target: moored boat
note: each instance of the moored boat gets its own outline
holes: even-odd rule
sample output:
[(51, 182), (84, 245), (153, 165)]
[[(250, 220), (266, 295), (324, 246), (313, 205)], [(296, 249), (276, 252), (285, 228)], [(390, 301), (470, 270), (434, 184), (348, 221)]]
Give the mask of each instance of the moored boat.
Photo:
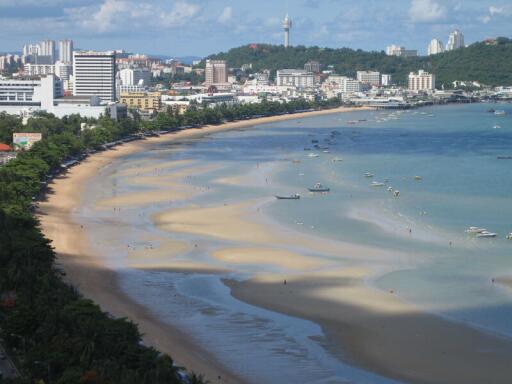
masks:
[(307, 189), (311, 192), (329, 192), (330, 190), (330, 188), (324, 186), (320, 183), (316, 183), (313, 188), (309, 188)]
[(288, 195), (275, 195), (276, 199), (281, 200), (296, 200), (300, 199), (300, 196), (297, 192), (296, 194)]

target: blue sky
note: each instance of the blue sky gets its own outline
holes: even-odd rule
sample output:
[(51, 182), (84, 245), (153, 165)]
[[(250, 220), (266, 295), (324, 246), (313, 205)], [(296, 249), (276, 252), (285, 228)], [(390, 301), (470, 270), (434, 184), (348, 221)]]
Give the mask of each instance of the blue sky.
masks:
[(490, 37), (503, 36), (512, 37), (512, 0), (256, 0), (34, 0), (0, 0), (0, 51), (19, 51), (24, 43), (49, 38), (56, 39), (73, 38), (76, 47), (90, 49), (125, 49), (130, 51), (175, 56), (196, 55), (201, 56), (249, 43), (282, 43), (281, 21), (287, 11), (294, 22), (291, 34), (291, 44), (360, 48), (366, 50), (382, 50), (387, 45), (394, 43), (425, 52), (428, 42), (435, 37), (446, 43), (449, 32), (455, 28), (462, 30), (468, 43)]

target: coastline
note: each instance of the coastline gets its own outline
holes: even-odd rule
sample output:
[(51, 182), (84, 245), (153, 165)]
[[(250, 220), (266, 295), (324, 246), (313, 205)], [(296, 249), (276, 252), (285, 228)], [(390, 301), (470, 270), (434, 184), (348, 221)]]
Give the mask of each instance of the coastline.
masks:
[(144, 342), (171, 356), (179, 366), (183, 366), (190, 371), (200, 374), (212, 382), (240, 383), (244, 382), (241, 378), (229, 371), (213, 356), (192, 342), (189, 337), (174, 327), (161, 321), (147, 310), (133, 301), (119, 288), (116, 272), (106, 267), (104, 262), (93, 252), (86, 235), (87, 229), (82, 227), (73, 217), (73, 213), (80, 205), (81, 195), (87, 182), (96, 175), (98, 171), (116, 159), (147, 148), (155, 143), (170, 143), (199, 138), (214, 133), (269, 123), (322, 115), (364, 110), (368, 108), (341, 108), (268, 117), (232, 122), (219, 125), (179, 131), (158, 137), (149, 138), (141, 142), (132, 142), (108, 151), (96, 153), (58, 178), (51, 183), (45, 200), (40, 203), (37, 213), (43, 233), (50, 240), (57, 254), (57, 264), (66, 274), (65, 280), (78, 289), (86, 298), (90, 298), (104, 310), (117, 317), (126, 317), (138, 324)]
[[(317, 267), (307, 256), (298, 254), (285, 254), (280, 263), (289, 268), (291, 259), (304, 266), (291, 276), (261, 273), (246, 281), (223, 280), (234, 297), (256, 306), (310, 320), (321, 325), (328, 339), (343, 346), (344, 358), (359, 366), (387, 376), (418, 383), (456, 383), (507, 382), (511, 372), (507, 365), (507, 358), (512, 352), (511, 343), (423, 312), (400, 301), (395, 295), (369, 288), (365, 281), (370, 275), (370, 270), (347, 267), (326, 272), (308, 271)], [(71, 282), (108, 311), (117, 316), (126, 316), (140, 325), (141, 332), (145, 334), (144, 341), (171, 355), (178, 363), (198, 373), (204, 373), (211, 382), (216, 382), (219, 374), (226, 383), (243, 381), (226, 370), (219, 361), (191, 342), (187, 335), (160, 321), (148, 310), (134, 302), (118, 288), (116, 273), (105, 268), (105, 263), (90, 249), (85, 232), (73, 218), (73, 211), (80, 203), (80, 195), (84, 185), (98, 170), (117, 158), (142, 149), (153, 141), (176, 141), (199, 137), (210, 133), (192, 129), (189, 136), (169, 135), (139, 143), (130, 144), (93, 156), (61, 179), (56, 180), (52, 186), (54, 194), (49, 195), (49, 205), (41, 204), (43, 215), (41, 221), (46, 234), (60, 254), (59, 259)], [(250, 220), (254, 215), (254, 207), (250, 204), (244, 207), (220, 207), (214, 210), (216, 219), (226, 218), (235, 223), (229, 231), (219, 232), (207, 226), (212, 223), (190, 214), (198, 208), (172, 209), (181, 227), (168, 229), (190, 233), (192, 224), (200, 225), (202, 229), (192, 228), (196, 234), (231, 240), (238, 237), (235, 230), (244, 230), (239, 217)], [(267, 264), (278, 261), (275, 249), (269, 249), (267, 254), (255, 251), (257, 243), (268, 243), (268, 235), (259, 230), (256, 221), (250, 223), (252, 242), (249, 247), (228, 249), (213, 255), (224, 260), (240, 255), (246, 263)], [(354, 246), (343, 251), (357, 257), (364, 256), (367, 261), (377, 261), (382, 254), (367, 248)], [(226, 127), (217, 126), (215, 132), (260, 124), (253, 121), (242, 121), (247, 124)], [(331, 252), (327, 243), (322, 251)], [(288, 284), (284, 287), (282, 279), (288, 279)], [(301, 118), (290, 114), (290, 119)]]

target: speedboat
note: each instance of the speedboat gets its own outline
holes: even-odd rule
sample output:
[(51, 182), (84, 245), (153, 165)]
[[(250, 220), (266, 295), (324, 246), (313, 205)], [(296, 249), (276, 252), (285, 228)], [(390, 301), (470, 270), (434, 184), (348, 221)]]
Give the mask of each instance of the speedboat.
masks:
[(482, 228), (472, 226), (465, 230), (466, 233), (470, 233), (477, 234), (482, 233), (487, 231), (486, 228)]
[(319, 155), (315, 153), (311, 153), (307, 155), (309, 156), (307, 157), (314, 158), (319, 157)]
[(417, 180), (422, 180), (422, 177), (420, 176), (415, 176), (414, 179)]
[(495, 110), (494, 114), (497, 115), (504, 115), (506, 114), (504, 110)]
[(385, 184), (381, 182), (373, 181), (370, 185), (370, 186), (375, 187), (383, 187)]
[(371, 172), (368, 172), (364, 173), (364, 176), (368, 178), (374, 177), (374, 174), (370, 173)]
[(499, 125), (494, 125), (493, 128), (495, 129), (499, 129), (502, 127)]
[(497, 235), (498, 234), (486, 231), (485, 231), (482, 232), (477, 234), (476, 237), (479, 238), (493, 238), (497, 236)]
[(330, 190), (330, 188), (324, 186), (320, 183), (316, 183), (313, 188), (309, 188), (307, 189), (311, 192), (329, 192)]
[(324, 153), (329, 153), (330, 151), (326, 149), (326, 150), (321, 151)]
[(279, 200), (296, 200), (300, 199), (300, 196), (297, 192), (296, 194), (290, 195), (276, 195), (275, 197)]

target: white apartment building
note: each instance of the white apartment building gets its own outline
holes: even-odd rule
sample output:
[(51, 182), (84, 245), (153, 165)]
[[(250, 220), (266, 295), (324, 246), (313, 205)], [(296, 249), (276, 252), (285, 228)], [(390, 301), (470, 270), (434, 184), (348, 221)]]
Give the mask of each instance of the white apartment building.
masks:
[(398, 46), (396, 45), (386, 46), (386, 54), (389, 56), (409, 57), (413, 57), (417, 56), (417, 50), (409, 50), (404, 47)]
[(51, 40), (45, 40), (40, 42), (39, 47), (39, 51), (38, 55), (41, 56), (45, 56), (50, 58), (50, 64), (54, 64), (56, 58), (55, 41)]
[(119, 71), (119, 78), (122, 86), (130, 86), (149, 87), (150, 85), (151, 73), (149, 69), (143, 68), (126, 68)]
[(67, 40), (60, 40), (59, 43), (59, 61), (63, 63), (72, 63), (73, 55), (73, 42), (74, 41), (70, 40), (65, 39)]
[(23, 48), (23, 56), (38, 55), (39, 53), (40, 48), (38, 44), (25, 44)]
[(227, 66), (226, 61), (222, 60), (206, 60), (205, 71), (205, 85), (208, 87), (215, 84), (224, 84), (228, 82), (228, 70)]
[(55, 74), (55, 66), (52, 64), (34, 64), (28, 63), (23, 66), (24, 71), (24, 75), (32, 77), (37, 76), (44, 76), (52, 74)]
[(423, 70), (419, 70), (417, 74), (413, 72), (410, 73), (408, 77), (408, 89), (412, 91), (416, 91), (435, 90), (435, 75), (429, 73)]
[(363, 86), (361, 82), (355, 79), (350, 78), (346, 76), (336, 75), (330, 75), (324, 84), (327, 86), (331, 86), (335, 89), (341, 93), (355, 93), (363, 91)]
[(314, 86), (314, 73), (299, 69), (283, 69), (277, 71), (276, 78), (276, 86), (293, 86), (299, 88), (305, 88)]
[(361, 82), (362, 83), (368, 84), (374, 86), (380, 86), (381, 84), (381, 76), (380, 72), (374, 71), (357, 71), (357, 80)]
[(446, 47), (446, 50), (449, 51), (464, 47), (465, 45), (464, 40), (464, 36), (462, 32), (457, 29), (450, 33)]
[(37, 80), (15, 80), (11, 79), (7, 80), (0, 80), (0, 111), (7, 107), (38, 106), (40, 107), (47, 102), (63, 95), (61, 81), (52, 75), (50, 75)]
[(115, 66), (115, 53), (109, 52), (81, 51), (75, 51), (73, 54), (73, 96), (98, 96), (104, 102), (113, 102), (116, 98), (116, 86), (115, 81), (116, 77)]
[(391, 86), (392, 84), (392, 75), (390, 74), (382, 74), (381, 77), (381, 85), (384, 86)]
[(438, 39), (434, 38), (435, 39), (432, 39), (428, 47), (427, 52), (429, 56), (432, 55), (438, 54), (444, 52), (444, 47), (442, 42)]

